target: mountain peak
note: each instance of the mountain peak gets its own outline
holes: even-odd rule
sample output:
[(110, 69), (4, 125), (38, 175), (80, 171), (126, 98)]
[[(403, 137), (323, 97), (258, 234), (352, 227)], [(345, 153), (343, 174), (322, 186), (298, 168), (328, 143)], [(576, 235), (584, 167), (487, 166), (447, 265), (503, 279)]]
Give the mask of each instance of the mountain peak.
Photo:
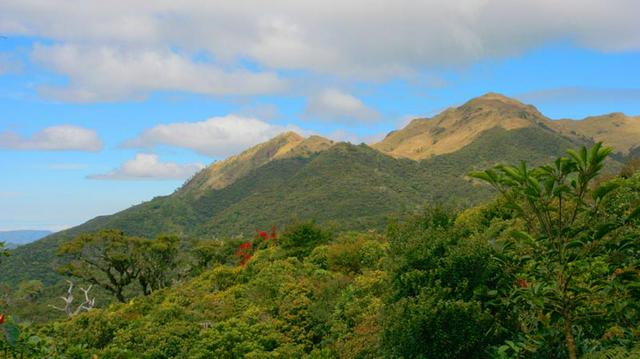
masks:
[(485, 106), (510, 107), (532, 111), (538, 113), (537, 109), (533, 106), (525, 104), (516, 99), (509, 97), (499, 93), (489, 92), (485, 94), (474, 98), (468, 101), (460, 107)]
[(267, 141), (256, 145), (239, 154), (214, 163), (197, 174), (182, 188), (180, 192), (200, 193), (208, 189), (222, 189), (256, 168), (276, 159), (300, 156), (305, 157), (331, 147), (334, 142), (319, 136), (311, 136), (306, 139), (298, 133), (292, 131), (288, 131), (279, 134)]
[(293, 131), (287, 131), (279, 134), (272, 139), (273, 140), (280, 139), (284, 139), (288, 141), (300, 141), (304, 140), (304, 137), (297, 133)]
[(474, 99), (481, 100), (496, 100), (506, 102), (518, 102), (518, 101), (505, 95), (499, 93), (493, 92), (488, 92), (475, 98), (470, 101), (473, 101)]
[(373, 145), (376, 149), (395, 157), (403, 157), (418, 160), (427, 158), (431, 156), (454, 152), (471, 143), (484, 131), (497, 127), (509, 130), (535, 126), (549, 127), (550, 120), (544, 116), (533, 106), (524, 104), (519, 101), (497, 93), (488, 93), (470, 100), (458, 107), (449, 108), (431, 119), (417, 119), (410, 122), (405, 128), (391, 133), (380, 142)]

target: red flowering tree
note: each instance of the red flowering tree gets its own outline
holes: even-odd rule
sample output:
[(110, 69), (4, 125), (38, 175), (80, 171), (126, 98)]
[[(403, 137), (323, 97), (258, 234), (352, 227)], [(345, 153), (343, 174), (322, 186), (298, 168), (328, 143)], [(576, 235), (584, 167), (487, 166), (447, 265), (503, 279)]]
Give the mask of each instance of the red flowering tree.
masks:
[(238, 248), (235, 254), (236, 257), (240, 259), (240, 265), (245, 266), (248, 261), (252, 258), (256, 250), (262, 247), (266, 247), (266, 243), (274, 243), (277, 238), (277, 229), (273, 225), (270, 232), (258, 230), (256, 228), (256, 238), (252, 241), (243, 242)]
[(276, 240), (277, 238), (277, 231), (276, 226), (272, 226), (270, 232), (256, 230), (257, 235), (257, 239), (264, 241), (269, 241)]
[(241, 244), (235, 254), (235, 256), (239, 258), (240, 260), (240, 265), (243, 266), (252, 258), (253, 254), (253, 243), (248, 241)]

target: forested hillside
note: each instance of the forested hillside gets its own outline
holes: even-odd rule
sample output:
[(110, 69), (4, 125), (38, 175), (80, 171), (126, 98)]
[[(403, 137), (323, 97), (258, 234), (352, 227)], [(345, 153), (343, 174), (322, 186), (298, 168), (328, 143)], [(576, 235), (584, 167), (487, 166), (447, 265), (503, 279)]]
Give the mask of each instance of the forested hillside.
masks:
[[(510, 131), (500, 128), (489, 129), (473, 142), (456, 152), (419, 161), (391, 157), (364, 145), (341, 143), (323, 151), (308, 155), (272, 160), (253, 170), (226, 187), (205, 192), (178, 192), (174, 195), (158, 198), (110, 216), (101, 217), (18, 249), (0, 267), (4, 275), (1, 282), (16, 284), (23, 280), (38, 278), (50, 284), (60, 279), (52, 269), (56, 264), (55, 251), (60, 244), (78, 234), (103, 228), (121, 229), (128, 234), (152, 238), (162, 233), (178, 235), (183, 238), (201, 237), (212, 238), (231, 235), (252, 233), (255, 229), (273, 225), (282, 226), (297, 220), (314, 219), (320, 223), (331, 223), (341, 229), (384, 229), (390, 216), (411, 212), (427, 203), (443, 203), (457, 207), (474, 205), (490, 198), (492, 190), (473, 181), (465, 175), (470, 171), (503, 162), (508, 163), (524, 159), (533, 164), (543, 163), (578, 144), (543, 127), (530, 127)], [(609, 164), (612, 170), (621, 166), (615, 159)]]
[[(621, 175), (605, 181), (600, 177), (609, 150), (599, 146), (571, 152), (536, 169), (525, 165), (503, 166), (467, 173), (479, 182), (477, 188), (495, 188), (500, 194), (484, 205), (462, 210), (449, 206), (430, 206), (393, 218), (383, 230), (341, 231), (332, 226), (308, 221), (289, 224), (282, 232), (274, 227), (244, 237), (199, 240), (181, 252), (176, 237), (161, 237), (151, 241), (128, 236), (118, 231), (102, 231), (77, 237), (60, 248), (69, 263), (65, 271), (77, 280), (94, 281), (94, 286), (109, 290), (116, 283), (126, 283), (120, 303), (104, 307), (75, 301), (68, 320), (33, 326), (17, 325), (12, 318), (2, 319), (7, 340), (0, 344), (7, 355), (42, 357), (163, 358), (229, 358), (254, 357), (362, 358), (383, 357), (410, 358), (578, 358), (636, 358), (640, 353), (638, 342), (640, 265), (640, 173), (635, 165), (626, 166)], [(129, 283), (117, 263), (130, 263), (136, 274)], [(371, 151), (363, 147), (338, 146), (338, 153)]]

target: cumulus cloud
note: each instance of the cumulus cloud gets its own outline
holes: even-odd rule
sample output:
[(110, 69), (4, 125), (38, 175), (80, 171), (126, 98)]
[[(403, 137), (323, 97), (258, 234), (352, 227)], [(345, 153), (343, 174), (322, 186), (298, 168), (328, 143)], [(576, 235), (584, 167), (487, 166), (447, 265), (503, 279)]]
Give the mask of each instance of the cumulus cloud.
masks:
[(30, 137), (23, 137), (13, 132), (6, 131), (0, 133), (0, 148), (19, 150), (65, 151), (81, 151), (96, 152), (101, 150), (103, 146), (102, 142), (95, 131), (88, 129), (71, 125), (60, 125), (46, 128), (40, 131), (35, 133)]
[(256, 73), (245, 70), (226, 71), (217, 66), (204, 63), (195, 63), (189, 58), (170, 51), (131, 49), (126, 50), (103, 46), (97, 47), (81, 47), (73, 45), (58, 45), (50, 46), (36, 45), (32, 54), (35, 61), (60, 73), (68, 76), (71, 80), (69, 86), (41, 87), (40, 92), (45, 96), (72, 102), (115, 101), (134, 97), (142, 97), (155, 90), (182, 91), (212, 95), (250, 95), (279, 92), (286, 88), (286, 82), (273, 73), (269, 72)]
[(381, 117), (378, 112), (368, 107), (359, 99), (349, 94), (336, 89), (326, 89), (321, 92), (309, 98), (306, 107), (305, 114), (310, 117), (321, 119), (345, 122), (360, 121), (364, 122), (375, 121)]
[[(640, 49), (640, 28), (637, 24), (640, 2), (633, 0), (568, 0), (560, 2), (551, 0), (450, 0), (381, 0), (324, 1), (256, 0), (239, 1), (161, 0), (150, 2), (122, 0), (103, 1), (93, 0), (79, 1), (5, 0), (0, 3), (0, 33), (40, 37), (53, 40), (60, 44), (38, 49), (33, 56), (70, 78), (71, 88), (66, 92), (50, 94), (64, 98), (83, 99), (121, 98), (132, 93), (163, 89), (190, 91), (209, 94), (265, 92), (281, 86), (269, 71), (266, 79), (253, 72), (226, 72), (220, 69), (249, 63), (255, 71), (306, 70), (324, 74), (372, 79), (411, 74), (428, 68), (468, 64), (478, 60), (510, 56), (553, 42), (570, 42), (582, 47), (602, 51), (636, 51)], [(202, 54), (212, 62), (203, 63), (193, 60)], [(125, 85), (105, 84), (111, 76)], [(59, 62), (65, 55), (69, 58), (69, 66)], [(235, 83), (234, 79), (246, 79), (248, 84)], [(192, 72), (204, 73), (203, 78), (196, 78)]]
[(283, 126), (275, 125), (253, 118), (242, 117), (234, 115), (229, 115), (222, 117), (215, 117), (203, 121), (163, 124), (147, 129), (137, 137), (125, 143), (125, 147), (150, 148), (160, 145), (165, 145), (190, 149), (202, 154), (214, 157), (224, 157), (234, 154), (251, 146), (268, 140), (280, 133), (288, 130), (299, 131), (296, 126)]
[(156, 154), (149, 154), (139, 153), (132, 159), (125, 162), (119, 167), (105, 174), (98, 174), (86, 176), (90, 179), (103, 180), (130, 180), (141, 179), (164, 180), (182, 180), (188, 178), (198, 171), (204, 168), (204, 165), (198, 163), (190, 164), (179, 164), (171, 162), (162, 162)]

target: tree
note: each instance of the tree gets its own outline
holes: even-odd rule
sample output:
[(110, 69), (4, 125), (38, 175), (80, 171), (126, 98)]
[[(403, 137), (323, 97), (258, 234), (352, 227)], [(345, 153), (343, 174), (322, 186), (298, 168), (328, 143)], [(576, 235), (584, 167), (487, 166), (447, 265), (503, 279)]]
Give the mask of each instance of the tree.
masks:
[(384, 331), (382, 336), (386, 357), (399, 358), (485, 358), (487, 349), (502, 342), (499, 322), (504, 315), (500, 309), (492, 305), (490, 289), (496, 287), (502, 276), (502, 272), (492, 261), (493, 249), (484, 238), (474, 238), (464, 226), (457, 226), (458, 214), (452, 211), (440, 208), (427, 208), (424, 212), (399, 222), (392, 222), (387, 229), (387, 237), (389, 241), (389, 252), (387, 260), (391, 289), (385, 300), (383, 320)]
[(568, 358), (576, 359), (580, 346), (575, 334), (585, 337), (602, 335), (601, 327), (617, 323), (625, 314), (620, 312), (630, 307), (619, 304), (628, 302), (631, 307), (634, 301), (625, 286), (631, 281), (637, 283), (638, 275), (617, 276), (616, 273), (624, 273), (626, 269), (616, 267), (614, 256), (634, 255), (637, 245), (622, 237), (615, 235), (620, 228), (632, 223), (640, 214), (640, 208), (630, 212), (623, 219), (605, 216), (602, 208), (607, 198), (617, 187), (616, 182), (607, 182), (595, 187), (592, 184), (600, 172), (611, 149), (597, 143), (590, 150), (583, 146), (579, 151), (568, 150), (568, 157), (558, 158), (553, 164), (531, 169), (524, 162), (517, 166), (498, 165), (495, 169), (471, 173), (470, 176), (485, 181), (497, 189), (515, 215), (524, 222), (524, 230), (513, 230), (511, 240), (503, 244), (503, 255), (497, 258), (507, 272), (513, 272), (514, 285), (504, 292), (505, 305), (519, 312), (522, 335), (500, 350), (535, 351), (543, 347), (553, 350), (545, 341), (553, 341), (561, 332)]
[(142, 239), (135, 237), (126, 237), (122, 231), (114, 230), (103, 230), (96, 233), (82, 234), (71, 241), (62, 245), (59, 250), (59, 254), (69, 256), (71, 261), (60, 269), (62, 273), (86, 280), (95, 285), (102, 287), (113, 294), (121, 302), (127, 302), (124, 292), (125, 288), (139, 276), (141, 270), (139, 258), (139, 249)]
[(174, 236), (161, 236), (155, 240), (148, 240), (138, 241), (135, 249), (138, 253), (137, 258), (139, 269), (137, 273), (137, 278), (144, 295), (148, 295), (156, 290), (164, 288), (170, 285), (169, 272), (174, 269), (177, 263), (177, 256), (179, 239)]
[(287, 227), (281, 236), (280, 243), (281, 247), (291, 256), (297, 257), (300, 259), (309, 255), (314, 248), (319, 245), (328, 243), (333, 238), (333, 234), (328, 230), (315, 223), (314, 221), (307, 221), (305, 222), (297, 223)]
[(44, 289), (44, 285), (41, 281), (37, 280), (27, 280), (29, 281), (24, 281), (20, 283), (16, 292), (16, 298), (32, 302), (39, 298), (41, 296)]
[(50, 307), (59, 311), (65, 312), (68, 317), (72, 317), (84, 311), (89, 311), (93, 309), (95, 305), (95, 298), (89, 298), (89, 293), (92, 288), (92, 285), (90, 285), (86, 288), (80, 288), (84, 295), (84, 301), (77, 305), (75, 309), (72, 307), (75, 298), (73, 294), (74, 283), (70, 281), (67, 281), (69, 285), (67, 296), (60, 297), (63, 301), (65, 303), (64, 307), (58, 307), (50, 304)]
[(207, 268), (214, 263), (222, 263), (226, 260), (225, 245), (224, 241), (213, 239), (202, 239), (194, 241), (191, 252), (196, 262), (196, 270), (201, 271)]
[(179, 239), (174, 236), (161, 236), (154, 240), (149, 240), (137, 237), (125, 236), (122, 231), (112, 230), (103, 230), (96, 233), (83, 234), (60, 247), (59, 254), (69, 256), (71, 261), (60, 269), (62, 273), (83, 279), (95, 285), (103, 287), (110, 292), (121, 302), (126, 302), (125, 289), (136, 280), (143, 294), (148, 295), (154, 291), (170, 285), (170, 272), (176, 268)]

